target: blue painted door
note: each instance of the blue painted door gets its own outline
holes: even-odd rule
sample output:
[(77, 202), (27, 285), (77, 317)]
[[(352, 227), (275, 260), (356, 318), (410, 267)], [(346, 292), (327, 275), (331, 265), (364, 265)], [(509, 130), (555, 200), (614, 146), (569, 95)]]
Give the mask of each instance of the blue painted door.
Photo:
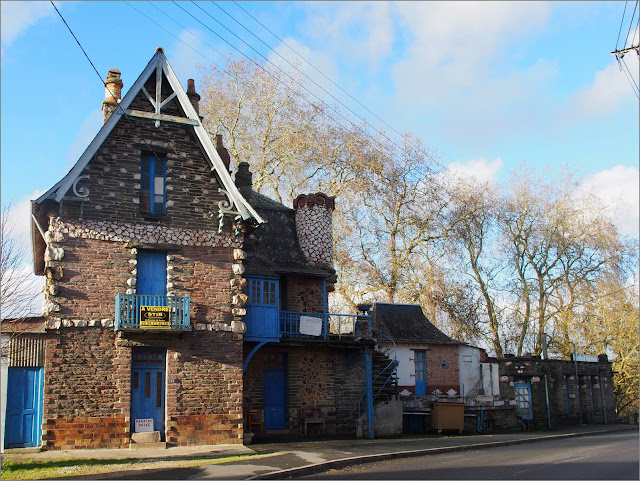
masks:
[(34, 447), (40, 445), (42, 414), (43, 368), (39, 367), (8, 367), (6, 416), (5, 431), (5, 446), (9, 448), (22, 447)]
[(426, 395), (426, 388), (427, 384), (426, 373), (426, 353), (423, 349), (414, 351), (415, 359), (414, 357), (415, 367), (415, 395)]
[(532, 419), (533, 417), (532, 406), (531, 385), (529, 380), (524, 381), (516, 381), (514, 386), (517, 409), (517, 414), (523, 419)]
[(165, 440), (164, 424), (165, 416), (165, 352), (161, 349), (136, 349), (133, 351), (132, 368), (131, 403), (131, 432), (135, 432), (135, 419), (153, 419), (153, 431), (160, 431), (161, 441)]
[(278, 338), (280, 334), (278, 301), (279, 299), (279, 283), (277, 278), (248, 278), (249, 298), (247, 306), (247, 332), (244, 337), (271, 338)]
[(286, 427), (287, 423), (287, 409), (286, 396), (287, 392), (286, 373), (286, 353), (267, 353), (267, 367), (264, 372), (264, 425), (265, 429), (281, 429)]
[(137, 286), (136, 293), (142, 295), (153, 295), (166, 296), (167, 271), (166, 253), (162, 252), (139, 250), (137, 257)]

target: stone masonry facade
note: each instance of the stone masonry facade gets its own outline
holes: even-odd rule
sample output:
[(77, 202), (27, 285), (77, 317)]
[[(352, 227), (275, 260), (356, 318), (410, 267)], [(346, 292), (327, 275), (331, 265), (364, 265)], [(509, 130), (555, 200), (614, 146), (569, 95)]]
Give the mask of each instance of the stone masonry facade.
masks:
[(232, 333), (192, 332), (181, 338), (167, 335), (154, 338), (134, 336), (124, 338), (110, 330), (95, 326), (90, 328), (62, 329), (47, 339), (45, 362), (47, 377), (44, 393), (43, 430), (43, 447), (50, 450), (84, 448), (125, 448), (129, 446), (130, 431), (131, 375), (131, 353), (133, 347), (161, 347), (166, 349), (167, 388), (166, 393), (166, 442), (175, 445), (237, 443), (242, 442), (242, 381), (241, 336)]
[[(59, 205), (47, 200), (42, 206), (50, 219), (44, 235), (47, 245), (44, 253), (46, 350), (42, 441), (44, 449), (102, 448), (124, 448), (130, 445), (132, 427), (131, 410), (132, 358), (133, 348), (161, 348), (165, 354), (165, 431), (167, 443), (174, 445), (241, 443), (243, 436), (242, 375), (245, 290), (243, 236), (234, 234), (230, 220), (225, 220), (219, 232), (218, 206), (228, 200), (189, 127), (178, 123), (164, 122), (156, 129), (153, 121), (122, 117)], [(167, 264), (166, 288), (168, 296), (190, 296), (190, 331), (179, 333), (114, 332), (116, 294), (136, 294), (137, 276), (137, 256), (142, 249), (165, 253)], [(141, 154), (149, 151), (166, 159), (166, 215), (141, 214)], [(154, 110), (141, 92), (129, 108), (150, 112)], [(185, 116), (175, 97), (162, 109), (163, 114)], [(155, 77), (144, 86), (155, 97)]]
[[(616, 423), (615, 402), (613, 391), (613, 375), (611, 363), (604, 359), (599, 362), (577, 362), (561, 360), (543, 360), (538, 356), (500, 359), (500, 386), (501, 394), (514, 399), (514, 384), (519, 381), (530, 381), (533, 413), (532, 427), (544, 429), (551, 423), (552, 427), (565, 424), (591, 423)], [(547, 412), (547, 393), (549, 397), (549, 412)]]

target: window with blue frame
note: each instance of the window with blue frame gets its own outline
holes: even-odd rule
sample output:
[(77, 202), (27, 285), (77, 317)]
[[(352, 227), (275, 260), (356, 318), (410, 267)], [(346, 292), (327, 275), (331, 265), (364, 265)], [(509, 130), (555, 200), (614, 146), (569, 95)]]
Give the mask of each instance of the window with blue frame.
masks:
[(150, 153), (142, 153), (141, 158), (140, 201), (140, 212), (145, 214), (164, 215), (166, 212), (166, 157), (158, 154)]

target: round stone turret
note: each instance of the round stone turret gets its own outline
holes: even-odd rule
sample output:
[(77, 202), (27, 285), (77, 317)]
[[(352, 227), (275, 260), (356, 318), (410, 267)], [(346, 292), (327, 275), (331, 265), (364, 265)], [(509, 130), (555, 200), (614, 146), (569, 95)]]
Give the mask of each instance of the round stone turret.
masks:
[(309, 264), (323, 268), (332, 268), (333, 262), (333, 212), (335, 208), (335, 197), (330, 197), (323, 193), (307, 194), (301, 194), (292, 202), (295, 213), (296, 230), (300, 246)]

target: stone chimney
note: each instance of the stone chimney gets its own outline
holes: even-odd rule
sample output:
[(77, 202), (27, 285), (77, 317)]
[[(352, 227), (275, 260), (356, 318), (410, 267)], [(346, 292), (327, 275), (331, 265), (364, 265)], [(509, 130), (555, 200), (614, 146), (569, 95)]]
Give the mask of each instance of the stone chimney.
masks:
[(236, 185), (241, 192), (251, 190), (252, 186), (252, 174), (250, 170), (250, 165), (246, 162), (240, 162), (235, 177), (235, 181)]
[(188, 79), (187, 84), (187, 90), (186, 92), (188, 97), (196, 112), (199, 117), (199, 104), (201, 97), (195, 90), (195, 84), (194, 79)]
[(294, 200), (293, 205), (295, 212), (295, 218), (296, 230), (300, 246), (309, 264), (317, 267), (331, 269), (333, 268), (333, 212), (335, 208), (335, 197), (330, 197), (323, 193), (308, 194), (301, 194)]
[(123, 86), (123, 83), (121, 79), (121, 72), (117, 69), (110, 69), (104, 82), (105, 86), (105, 97), (102, 104), (103, 120), (103, 124), (105, 123), (116, 109), (121, 99), (121, 94)]
[[(227, 171), (231, 170), (230, 169), (230, 155), (228, 151), (223, 144), (223, 139), (221, 134), (216, 134), (215, 146), (218, 153), (226, 167)], [(249, 171), (249, 179), (251, 182), (251, 174)], [(248, 170), (248, 163), (247, 168)]]

